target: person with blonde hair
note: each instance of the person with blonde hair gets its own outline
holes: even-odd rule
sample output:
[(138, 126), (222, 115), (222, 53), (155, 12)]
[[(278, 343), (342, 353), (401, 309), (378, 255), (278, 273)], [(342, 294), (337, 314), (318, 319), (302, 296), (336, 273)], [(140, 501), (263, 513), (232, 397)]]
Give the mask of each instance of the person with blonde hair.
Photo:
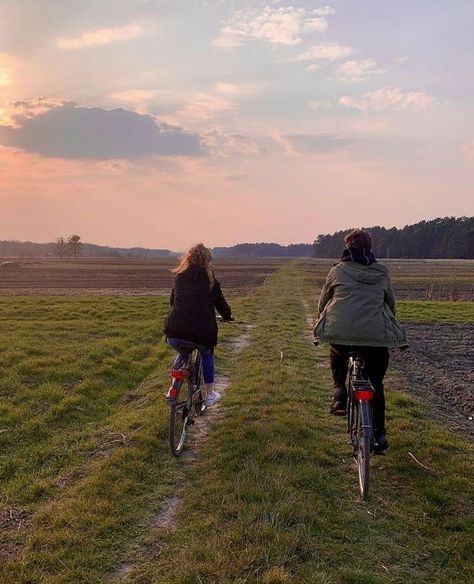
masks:
[(366, 230), (354, 229), (345, 238), (346, 247), (339, 262), (330, 270), (320, 295), (318, 307), (318, 320), (314, 329), (315, 338), (330, 343), (330, 361), (334, 384), (334, 393), (330, 412), (335, 415), (346, 415), (347, 393), (346, 383), (349, 355), (351, 351), (360, 351), (364, 356), (368, 377), (375, 391), (373, 407), (374, 453), (383, 454), (388, 448), (385, 423), (385, 402), (383, 381), (389, 364), (389, 347), (407, 348), (407, 338), (404, 330), (395, 318), (395, 300), (387, 267), (378, 263), (372, 251), (372, 237)]
[(216, 309), (225, 321), (233, 320), (231, 309), (225, 299), (219, 282), (216, 278), (213, 269), (211, 251), (200, 242), (183, 255), (177, 267), (172, 270), (176, 275), (170, 299), (171, 308), (165, 320), (164, 331), (168, 345), (177, 351), (178, 355), (173, 365), (173, 369), (180, 369), (186, 362), (190, 353), (193, 349), (198, 349), (202, 356), (203, 374), (207, 398), (207, 405), (212, 405), (221, 397), (219, 393), (213, 389), (214, 377), (214, 349), (217, 344), (218, 330), (216, 318)]

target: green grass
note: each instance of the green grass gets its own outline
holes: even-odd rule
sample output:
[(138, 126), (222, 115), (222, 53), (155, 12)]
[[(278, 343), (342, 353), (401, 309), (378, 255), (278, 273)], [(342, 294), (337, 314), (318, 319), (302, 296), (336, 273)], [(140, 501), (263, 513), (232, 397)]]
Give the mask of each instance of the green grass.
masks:
[[(469, 465), (472, 448), (428, 421), (419, 402), (399, 393), (389, 394), (391, 454), (373, 460), (373, 498), (363, 505), (357, 495), (356, 477), (344, 431), (344, 421), (327, 416), (329, 377), (327, 369), (315, 367), (315, 353), (303, 332), (305, 324), (302, 300), (312, 298), (301, 272), (287, 267), (273, 277), (270, 284), (257, 293), (261, 308), (250, 346), (234, 363), (231, 387), (224, 400), (227, 415), (214, 430), (198, 462), (186, 470), (187, 479), (177, 531), (148, 531), (132, 561), (137, 568), (123, 581), (134, 583), (242, 583), (246, 582), (279, 583), (301, 582), (316, 583), (469, 582), (470, 534), (467, 516), (473, 505), (468, 495), (473, 472)], [(409, 450), (434, 471), (434, 475), (417, 466), (408, 455)]]
[[(168, 373), (173, 352), (165, 346), (161, 333), (168, 302), (164, 297), (128, 297), (104, 298), (27, 297), (0, 299), (0, 397), (0, 582), (97, 582), (119, 563), (127, 544), (137, 538), (149, 521), (150, 515), (159, 511), (163, 501), (183, 479), (182, 470), (169, 455), (167, 443), (167, 411), (163, 394), (169, 382)], [(223, 340), (240, 330), (237, 326), (222, 328)]]
[[(249, 346), (237, 355), (228, 341), (242, 330), (240, 324), (222, 327), (218, 363), (230, 375), (231, 385), (223, 400), (223, 417), (217, 420), (197, 457), (175, 460), (169, 455), (166, 437), (167, 412), (163, 397), (171, 354), (160, 340), (162, 318), (167, 308), (165, 299), (153, 297), (95, 298), (28, 298), (0, 299), (0, 324), (3, 332), (0, 348), (0, 431), (0, 512), (11, 508), (13, 517), (24, 517), (24, 521), (0, 521), (0, 582), (55, 584), (111, 582), (174, 584), (396, 583), (469, 582), (471, 566), (472, 500), (472, 448), (459, 437), (430, 422), (420, 402), (398, 391), (388, 391), (390, 454), (373, 460), (373, 496), (368, 503), (360, 502), (343, 420), (328, 416), (329, 376), (324, 347), (316, 353), (305, 334), (305, 300), (314, 311), (315, 296), (304, 270), (288, 264), (251, 295), (234, 301), (237, 319), (255, 324)], [(181, 500), (176, 529), (156, 528), (154, 520), (170, 496), (177, 494)], [(129, 563), (133, 569), (121, 578), (112, 576), (120, 563)], [(432, 471), (423, 470), (407, 454), (411, 452)], [(393, 389), (399, 382), (395, 377), (387, 382)]]
[(397, 316), (401, 321), (420, 322), (445, 323), (451, 323), (470, 324), (474, 323), (474, 302), (460, 302), (440, 301), (436, 302), (428, 301), (402, 301), (397, 304)]
[(2, 497), (8, 502), (13, 496), (18, 505), (34, 503), (52, 489), (60, 473), (68, 473), (90, 453), (94, 452), (113, 427), (107, 419), (115, 414), (118, 405), (128, 390), (134, 388), (144, 377), (155, 369), (163, 350), (158, 344), (161, 323), (166, 307), (165, 300), (156, 298), (86, 298), (74, 299), (52, 298), (2, 298), (0, 302), (0, 417), (1, 487)]

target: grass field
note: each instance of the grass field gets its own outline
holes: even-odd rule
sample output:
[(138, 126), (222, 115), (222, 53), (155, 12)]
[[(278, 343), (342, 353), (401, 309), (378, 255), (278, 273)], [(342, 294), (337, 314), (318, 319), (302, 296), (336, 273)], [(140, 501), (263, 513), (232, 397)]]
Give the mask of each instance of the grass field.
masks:
[(461, 302), (439, 301), (435, 302), (429, 301), (403, 301), (398, 304), (398, 316), (401, 320), (409, 322), (461, 323), (474, 323), (474, 303), (468, 302)]
[[(367, 504), (358, 500), (356, 478), (342, 420), (327, 416), (329, 375), (324, 348), (316, 353), (308, 339), (307, 320), (315, 305), (314, 272), (299, 264), (285, 264), (257, 288), (249, 288), (232, 299), (237, 324), (221, 329), (222, 342), (218, 352), (218, 372), (229, 375), (230, 384), (209, 435), (191, 458), (171, 459), (166, 442), (166, 407), (163, 397), (171, 354), (161, 339), (161, 325), (168, 301), (158, 296), (74, 297), (31, 296), (0, 299), (0, 582), (60, 584), (109, 582), (128, 583), (265, 583), (469, 583), (472, 572), (472, 447), (466, 439), (431, 421), (421, 402), (400, 391), (388, 392), (390, 453), (374, 459), (373, 496)], [(406, 320), (422, 321), (473, 322), (470, 303), (415, 303), (401, 303), (400, 314)], [(244, 324), (254, 325), (247, 348), (237, 354), (231, 341), (242, 333)], [(159, 520), (172, 502), (176, 512), (168, 523)], [(409, 451), (427, 468), (416, 464)]]

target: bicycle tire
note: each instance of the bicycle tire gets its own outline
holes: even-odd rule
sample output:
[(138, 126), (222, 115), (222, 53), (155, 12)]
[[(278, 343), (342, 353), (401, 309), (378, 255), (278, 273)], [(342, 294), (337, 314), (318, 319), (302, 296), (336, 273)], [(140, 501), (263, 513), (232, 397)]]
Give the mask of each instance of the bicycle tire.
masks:
[(190, 408), (191, 384), (188, 379), (187, 388), (188, 392), (187, 399), (176, 403), (170, 406), (169, 411), (169, 442), (171, 453), (176, 457), (180, 455), (184, 447), (188, 423)]
[(194, 404), (194, 410), (197, 415), (203, 415), (207, 409), (206, 400), (207, 397), (204, 392), (204, 384), (203, 375), (202, 358), (199, 352), (198, 352), (195, 359), (193, 368), (195, 377), (193, 381), (194, 387), (193, 386)]
[(363, 500), (367, 500), (369, 495), (370, 477), (370, 462), (371, 436), (370, 429), (366, 427), (367, 421), (371, 417), (370, 405), (366, 400), (360, 403), (358, 419), (357, 446), (356, 455), (359, 478), (360, 493)]

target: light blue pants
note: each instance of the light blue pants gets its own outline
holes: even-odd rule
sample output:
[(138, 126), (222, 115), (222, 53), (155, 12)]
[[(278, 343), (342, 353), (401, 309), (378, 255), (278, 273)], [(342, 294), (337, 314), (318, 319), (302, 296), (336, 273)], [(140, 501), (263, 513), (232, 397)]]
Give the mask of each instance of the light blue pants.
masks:
[(173, 368), (178, 369), (182, 367), (187, 361), (191, 352), (196, 349), (200, 352), (202, 359), (204, 383), (209, 384), (214, 382), (214, 360), (213, 349), (187, 340), (168, 337), (166, 340), (168, 345), (177, 351), (178, 353), (173, 364)]

